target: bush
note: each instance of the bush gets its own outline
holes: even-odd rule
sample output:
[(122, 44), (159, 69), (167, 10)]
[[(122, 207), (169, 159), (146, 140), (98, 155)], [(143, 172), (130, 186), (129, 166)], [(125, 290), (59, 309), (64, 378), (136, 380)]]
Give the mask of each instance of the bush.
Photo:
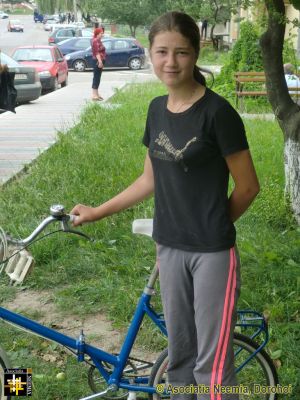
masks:
[(283, 49), (283, 63), (289, 63), (293, 64), (295, 72), (299, 71), (298, 70), (298, 65), (299, 65), (297, 57), (296, 52), (293, 45), (293, 40), (294, 36), (289, 36), (289, 38), (287, 39), (285, 39)]
[[(232, 101), (235, 97), (235, 90), (234, 73), (237, 71), (262, 71), (263, 69), (261, 48), (259, 42), (259, 27), (248, 21), (244, 21), (241, 25), (240, 37), (236, 42), (231, 52), (228, 60), (224, 65), (220, 73), (216, 78), (215, 83), (215, 90), (221, 95)], [(268, 102), (264, 99), (260, 99), (263, 100), (263, 105), (266, 106)]]
[(239, 71), (259, 71), (263, 70), (262, 59), (262, 55), (259, 43), (259, 37), (258, 30), (254, 24), (248, 21), (241, 23), (240, 36), (233, 48), (228, 61), (221, 70), (221, 74), (217, 77), (216, 82), (217, 91), (226, 97), (233, 95), (235, 90), (234, 77), (234, 72)]

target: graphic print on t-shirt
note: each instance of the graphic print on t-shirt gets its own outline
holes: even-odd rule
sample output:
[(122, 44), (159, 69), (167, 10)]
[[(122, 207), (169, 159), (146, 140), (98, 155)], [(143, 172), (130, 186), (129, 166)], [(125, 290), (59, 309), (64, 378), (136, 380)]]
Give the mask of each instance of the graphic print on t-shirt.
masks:
[(155, 139), (155, 143), (156, 143), (165, 150), (165, 152), (154, 150), (153, 152), (153, 156), (161, 159), (178, 162), (182, 161), (184, 157), (184, 153), (193, 143), (197, 141), (197, 137), (193, 137), (192, 139), (188, 141), (182, 149), (176, 149), (173, 145), (169, 138), (164, 131), (163, 131), (159, 133), (158, 138)]

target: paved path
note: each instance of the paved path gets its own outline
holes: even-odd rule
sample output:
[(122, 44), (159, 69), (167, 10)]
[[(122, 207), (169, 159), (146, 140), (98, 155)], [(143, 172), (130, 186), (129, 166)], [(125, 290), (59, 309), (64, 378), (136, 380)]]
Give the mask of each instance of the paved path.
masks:
[[(76, 123), (78, 122), (80, 115), (90, 100), (91, 93), (90, 84), (91, 77), (90, 74), (84, 76), (76, 74), (72, 76), (74, 83), (69, 84), (67, 87), (41, 97), (34, 102), (17, 107), (16, 114), (7, 112), (0, 115), (0, 185), (7, 182), (17, 174), (22, 171), (25, 165), (33, 161), (39, 154), (47, 149), (56, 141), (57, 131), (62, 130), (66, 131)], [(132, 83), (143, 82), (155, 79), (150, 69), (138, 72), (128, 71), (108, 72), (103, 74), (101, 82), (101, 93), (107, 102), (114, 93), (115, 89), (120, 89), (128, 83)], [(274, 115), (257, 115), (241, 114), (245, 118), (251, 118), (274, 119)]]
[[(16, 108), (16, 114), (8, 112), (0, 114), (0, 185), (8, 181), (23, 169), (25, 165), (29, 163), (33, 160), (43, 151), (50, 147), (56, 140), (58, 130), (66, 130), (74, 125), (79, 119), (79, 117), (84, 108), (90, 100), (91, 95), (90, 82), (91, 78), (89, 77), (82, 82), (76, 82), (71, 84), (66, 87), (41, 97), (34, 102), (20, 106)], [(117, 74), (113, 73), (103, 74), (103, 78), (101, 82), (101, 93), (106, 101), (113, 95), (116, 88), (121, 89), (127, 82), (146, 81), (154, 77), (149, 73), (135, 73), (131, 71), (125, 71)]]

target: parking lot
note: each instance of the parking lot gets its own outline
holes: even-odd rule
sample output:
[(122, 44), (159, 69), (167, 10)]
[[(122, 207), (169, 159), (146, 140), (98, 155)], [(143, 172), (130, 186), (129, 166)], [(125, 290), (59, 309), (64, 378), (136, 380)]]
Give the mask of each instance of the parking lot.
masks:
[[(92, 75), (91, 71), (80, 73), (69, 71), (69, 81), (68, 86), (47, 94), (30, 103), (22, 105), (16, 108), (16, 114), (8, 112), (0, 114), (0, 184), (7, 182), (43, 151), (54, 143), (59, 130), (66, 130), (78, 122), (80, 114), (90, 100)], [(47, 44), (48, 32), (44, 31), (42, 23), (34, 23), (31, 16), (18, 17), (24, 25), (24, 33), (7, 31), (7, 19), (0, 20), (0, 36), (1, 50), (10, 55), (15, 47), (30, 44)], [(101, 92), (106, 102), (111, 97), (116, 89), (120, 89), (129, 83), (137, 83), (155, 79), (148, 64), (145, 69), (134, 71), (126, 69), (119, 69), (105, 70), (102, 75)], [(106, 106), (104, 102), (98, 106)]]

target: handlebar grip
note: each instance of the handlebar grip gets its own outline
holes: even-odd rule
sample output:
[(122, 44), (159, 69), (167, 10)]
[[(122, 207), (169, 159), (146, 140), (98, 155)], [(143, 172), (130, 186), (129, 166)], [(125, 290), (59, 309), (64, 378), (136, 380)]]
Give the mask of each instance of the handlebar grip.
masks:
[(78, 216), (73, 214), (69, 214), (69, 220), (71, 223), (75, 222), (78, 217)]

